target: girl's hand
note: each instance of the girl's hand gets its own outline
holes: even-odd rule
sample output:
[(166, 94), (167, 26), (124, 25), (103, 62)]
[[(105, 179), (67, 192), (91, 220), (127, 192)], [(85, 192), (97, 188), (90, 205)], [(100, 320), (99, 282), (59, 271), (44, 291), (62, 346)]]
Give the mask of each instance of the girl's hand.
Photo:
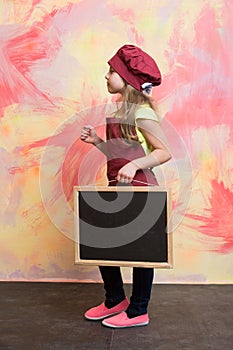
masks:
[(125, 183), (130, 183), (132, 182), (137, 170), (139, 169), (136, 164), (135, 164), (131, 162), (128, 163), (120, 169), (116, 178), (117, 181)]
[(81, 140), (87, 143), (91, 143), (94, 144), (98, 141), (98, 137), (95, 130), (93, 126), (89, 125), (87, 125), (83, 127), (81, 131), (81, 137), (80, 135)]

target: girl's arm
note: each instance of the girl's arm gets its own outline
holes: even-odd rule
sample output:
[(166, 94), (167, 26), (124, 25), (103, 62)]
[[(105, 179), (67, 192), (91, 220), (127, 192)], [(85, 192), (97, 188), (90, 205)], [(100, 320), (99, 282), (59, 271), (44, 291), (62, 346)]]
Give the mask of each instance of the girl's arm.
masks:
[(105, 154), (106, 154), (106, 145), (105, 141), (100, 138), (97, 134), (93, 126), (89, 125), (87, 125), (83, 127), (81, 131), (81, 137), (80, 135), (81, 140), (87, 143), (90, 143), (97, 147), (99, 150)]
[(171, 159), (171, 155), (168, 149), (168, 146), (164, 135), (160, 126), (158, 122), (152, 120), (146, 119), (137, 119), (137, 125), (139, 129), (143, 134), (148, 143), (153, 146), (153, 151), (148, 155), (134, 160), (130, 162), (120, 169), (118, 173), (117, 180), (123, 182), (131, 182), (135, 175), (137, 170), (142, 169), (152, 168), (158, 165), (162, 164)]
[(166, 139), (164, 135), (161, 127), (159, 123), (155, 121), (146, 119), (137, 119), (137, 125), (139, 129), (149, 144), (153, 146), (153, 151), (148, 155), (144, 157), (137, 159), (133, 161), (138, 167), (140, 169), (152, 168), (153, 167), (162, 164), (171, 159), (171, 155), (169, 151), (169, 147)]

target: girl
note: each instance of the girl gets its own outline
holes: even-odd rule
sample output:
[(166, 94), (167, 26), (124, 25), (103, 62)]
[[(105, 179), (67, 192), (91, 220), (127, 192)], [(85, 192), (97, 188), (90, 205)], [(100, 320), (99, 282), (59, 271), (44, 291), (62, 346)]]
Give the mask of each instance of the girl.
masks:
[[(113, 118), (107, 118), (106, 129), (106, 142), (99, 138), (92, 126), (84, 126), (81, 132), (81, 139), (85, 142), (93, 144), (107, 155), (107, 176), (111, 186), (123, 183), (135, 186), (142, 185), (158, 185), (151, 168), (168, 161), (171, 157), (165, 144), (161, 139), (162, 135), (157, 116), (154, 111), (152, 100), (149, 96), (151, 88), (161, 83), (161, 75), (157, 65), (153, 58), (139, 48), (133, 45), (123, 45), (108, 62), (110, 67), (105, 77), (109, 93), (122, 95), (122, 106), (117, 110)], [(90, 320), (102, 320), (103, 325), (114, 328), (121, 328), (146, 325), (150, 322), (147, 310), (151, 292), (154, 272), (152, 268), (133, 268), (133, 288), (130, 303), (124, 292), (120, 267), (102, 266), (99, 269), (104, 282), (105, 294), (105, 301), (101, 304), (86, 311), (85, 317)]]

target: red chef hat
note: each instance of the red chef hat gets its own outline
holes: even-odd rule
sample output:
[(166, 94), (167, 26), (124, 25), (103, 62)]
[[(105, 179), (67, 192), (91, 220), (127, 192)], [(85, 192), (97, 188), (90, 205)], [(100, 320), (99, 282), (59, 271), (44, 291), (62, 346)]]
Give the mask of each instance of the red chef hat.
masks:
[(123, 45), (117, 52), (108, 62), (108, 63), (128, 84), (132, 86), (139, 91), (143, 91), (142, 85), (146, 83), (150, 83), (154, 86), (161, 85), (161, 74), (157, 65), (153, 58), (146, 53), (138, 47), (131, 45)]

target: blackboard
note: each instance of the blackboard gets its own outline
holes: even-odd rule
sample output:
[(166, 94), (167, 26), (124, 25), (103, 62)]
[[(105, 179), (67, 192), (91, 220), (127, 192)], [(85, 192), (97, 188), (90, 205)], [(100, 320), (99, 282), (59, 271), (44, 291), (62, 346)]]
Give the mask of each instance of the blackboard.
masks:
[(169, 229), (170, 207), (170, 194), (168, 190), (163, 189), (158, 186), (118, 186), (98, 187), (74, 187), (74, 215), (75, 241), (75, 264), (121, 266), (140, 266), (147, 267), (168, 268), (172, 268), (172, 237)]

